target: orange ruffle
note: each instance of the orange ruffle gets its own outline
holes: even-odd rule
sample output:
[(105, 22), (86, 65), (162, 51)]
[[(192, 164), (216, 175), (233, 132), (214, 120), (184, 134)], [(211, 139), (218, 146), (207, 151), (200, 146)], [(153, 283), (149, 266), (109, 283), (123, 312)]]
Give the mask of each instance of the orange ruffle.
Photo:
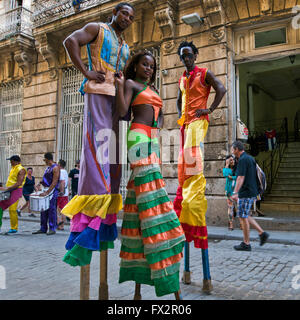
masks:
[(126, 212), (136, 212), (136, 213), (138, 212), (138, 208), (137, 205), (133, 204), (128, 204), (124, 205), (123, 211)]
[(173, 208), (173, 203), (170, 201), (164, 203), (140, 212), (140, 218), (141, 220), (164, 213), (166, 213), (172, 210)]
[(141, 236), (141, 231), (140, 229), (136, 229), (122, 228), (121, 230), (121, 234), (125, 236), (130, 236), (128, 237), (132, 236), (131, 237)]
[(162, 188), (165, 187), (165, 183), (163, 179), (158, 179), (147, 183), (143, 184), (139, 186), (134, 186), (135, 191), (138, 196), (140, 193), (154, 191)]
[(144, 253), (137, 253), (127, 252), (121, 251), (120, 254), (120, 258), (122, 258), (128, 260), (145, 259), (145, 257)]
[(184, 234), (184, 232), (181, 226), (181, 225), (168, 231), (164, 232), (151, 236), (144, 238), (143, 241), (144, 244), (152, 244), (168, 240), (172, 239), (177, 238)]
[(172, 256), (170, 257), (160, 261), (153, 264), (150, 264), (150, 268), (156, 270), (162, 269), (167, 267), (178, 262), (182, 259), (183, 255), (182, 251), (181, 253), (177, 254), (178, 255)]

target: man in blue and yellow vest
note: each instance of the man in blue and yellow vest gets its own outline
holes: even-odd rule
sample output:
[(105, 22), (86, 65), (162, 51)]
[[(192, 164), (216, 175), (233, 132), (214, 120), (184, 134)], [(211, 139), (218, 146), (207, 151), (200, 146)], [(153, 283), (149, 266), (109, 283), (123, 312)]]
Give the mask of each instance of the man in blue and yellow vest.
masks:
[(11, 164), (11, 169), (6, 183), (6, 187), (0, 187), (0, 191), (9, 191), (10, 195), (9, 199), (0, 201), (0, 228), (1, 230), (3, 211), (8, 208), (9, 208), (10, 219), (11, 229), (6, 233), (11, 234), (17, 233), (18, 229), (18, 221), (17, 208), (19, 200), (22, 196), (22, 192), (23, 186), (25, 182), (26, 176), (26, 170), (21, 164), (21, 160), (18, 155), (14, 155), (6, 160), (10, 160)]

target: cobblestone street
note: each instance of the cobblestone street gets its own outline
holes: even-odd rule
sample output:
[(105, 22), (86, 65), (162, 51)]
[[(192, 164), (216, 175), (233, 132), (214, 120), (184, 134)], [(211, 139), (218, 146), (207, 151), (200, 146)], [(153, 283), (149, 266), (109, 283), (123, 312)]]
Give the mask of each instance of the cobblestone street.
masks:
[[(300, 247), (295, 245), (289, 245), (274, 243), (268, 243), (261, 247), (257, 241), (252, 241), (252, 252), (239, 252), (233, 250), (233, 245), (240, 243), (235, 240), (209, 240), (209, 256), (213, 290), (211, 295), (202, 294), (202, 268), (201, 251), (190, 246), (190, 263), (192, 284), (188, 285), (181, 284), (182, 295), (184, 300), (238, 300), (242, 299), (257, 300), (300, 300), (300, 283), (299, 279), (300, 267)], [(0, 263), (3, 277), (3, 269), (5, 274), (5, 289), (0, 287), (0, 300), (79, 300), (79, 281), (80, 275), (79, 268), (74, 268), (62, 262), (65, 251), (64, 245), (68, 237), (69, 227), (51, 236), (31, 234), (33, 230), (37, 230), (39, 226), (38, 222), (20, 221), (20, 228), (18, 234), (12, 235), (0, 234)], [(115, 249), (109, 251), (109, 264), (108, 273), (109, 295), (110, 300), (132, 300), (134, 292), (134, 283), (118, 283), (120, 241), (118, 239), (115, 243)], [(90, 299), (94, 300), (98, 299), (99, 271), (99, 253), (94, 253), (91, 266), (91, 280)], [(146, 300), (175, 300), (173, 295), (157, 298), (152, 287), (142, 285), (142, 298)], [(9, 228), (9, 220), (4, 218), (2, 232)], [(181, 266), (183, 272), (183, 262)]]

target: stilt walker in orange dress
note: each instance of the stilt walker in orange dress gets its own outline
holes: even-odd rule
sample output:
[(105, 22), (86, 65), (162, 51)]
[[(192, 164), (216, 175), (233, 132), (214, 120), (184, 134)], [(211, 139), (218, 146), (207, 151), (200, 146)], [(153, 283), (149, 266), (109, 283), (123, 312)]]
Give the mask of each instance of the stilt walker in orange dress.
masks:
[(150, 52), (145, 51), (134, 55), (125, 70), (125, 77), (118, 78), (117, 103), (121, 116), (125, 115), (131, 107), (133, 118), (128, 131), (127, 138), (128, 158), (131, 169), (131, 175), (127, 187), (128, 191), (125, 201), (121, 236), (120, 269), (119, 282), (134, 281), (136, 285), (134, 300), (141, 300), (141, 284), (154, 286), (157, 297), (174, 293), (176, 298), (181, 300), (179, 275), (180, 269), (180, 261), (183, 256), (182, 252), (185, 239), (184, 232), (167, 193), (160, 168), (160, 149), (158, 141), (158, 129), (161, 125), (162, 115), (162, 100), (153, 86), (156, 70), (156, 61)]
[[(204, 167), (204, 139), (208, 130), (209, 120), (209, 114), (213, 112), (220, 103), (226, 91), (223, 85), (215, 76), (211, 71), (206, 68), (200, 68), (195, 65), (198, 50), (192, 42), (182, 42), (179, 47), (178, 54), (186, 69), (179, 81), (179, 86), (177, 102), (177, 107), (180, 118), (177, 123), (181, 126), (181, 145), (178, 163), (178, 175), (179, 185), (174, 203), (174, 208), (178, 216), (185, 233), (186, 239), (184, 255), (185, 257), (185, 264), (183, 280), (186, 284), (190, 283), (189, 258), (189, 242), (194, 241), (195, 248), (202, 248), (203, 278), (203, 290), (209, 293), (212, 288), (209, 268), (208, 249), (207, 231), (205, 215), (207, 210), (207, 201), (205, 197), (206, 181), (203, 173)], [(215, 98), (210, 108), (207, 108), (207, 103), (211, 88), (212, 86), (216, 92)]]

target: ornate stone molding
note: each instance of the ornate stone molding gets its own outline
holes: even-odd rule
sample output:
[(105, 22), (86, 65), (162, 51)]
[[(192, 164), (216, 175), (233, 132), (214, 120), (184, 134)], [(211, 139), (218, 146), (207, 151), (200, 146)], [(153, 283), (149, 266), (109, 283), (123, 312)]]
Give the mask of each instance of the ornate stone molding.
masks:
[(167, 41), (162, 44), (162, 47), (164, 54), (167, 54), (172, 52), (176, 46), (176, 43), (174, 39), (172, 39)]
[(52, 44), (51, 40), (47, 34), (43, 34), (41, 35), (36, 37), (37, 45), (39, 53), (42, 55), (43, 59), (47, 62), (50, 73), (50, 78), (52, 79), (56, 79), (58, 74), (57, 70), (58, 62), (58, 54), (56, 50), (54, 48), (54, 44)]
[(225, 21), (225, 16), (220, 0), (201, 0), (201, 2), (204, 12), (206, 16), (206, 22), (211, 33), (211, 39), (214, 41), (218, 42), (222, 41), (225, 36), (225, 31), (223, 27), (222, 26), (224, 25)]
[(168, 6), (168, 7), (155, 11), (154, 15), (159, 27), (161, 31), (163, 40), (171, 39), (175, 37), (175, 14), (173, 10)]
[(263, 14), (264, 14), (268, 13), (271, 9), (271, 5), (270, 0), (261, 0), (260, 3), (260, 9)]
[(35, 59), (36, 54), (33, 48), (23, 48), (16, 51), (14, 56), (14, 60), (17, 62), (23, 73), (24, 80), (26, 85), (30, 85), (32, 78), (32, 74), (34, 73)]

